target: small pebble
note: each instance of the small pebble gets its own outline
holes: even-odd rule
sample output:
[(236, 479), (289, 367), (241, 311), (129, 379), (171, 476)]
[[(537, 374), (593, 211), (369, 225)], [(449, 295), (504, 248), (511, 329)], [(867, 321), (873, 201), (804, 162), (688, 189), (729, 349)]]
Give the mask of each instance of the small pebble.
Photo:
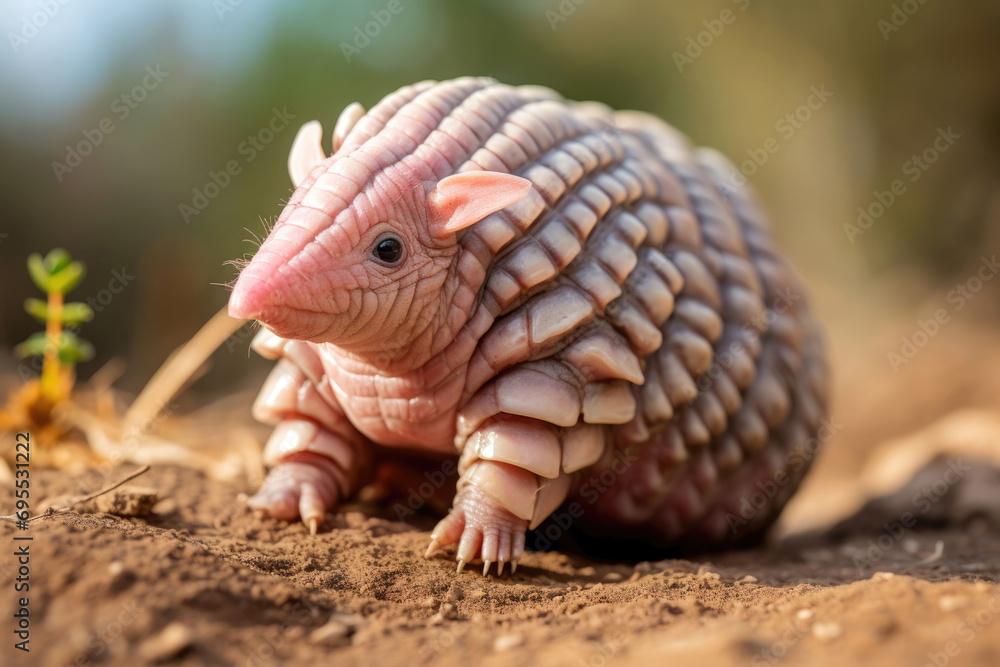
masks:
[(335, 621), (345, 625), (353, 631), (368, 625), (368, 621), (364, 618), (351, 613), (338, 611), (332, 614), (330, 618), (331, 622)]
[(145, 487), (141, 488), (135, 488), (123, 487), (106, 494), (99, 496), (93, 501), (97, 512), (101, 512), (125, 517), (140, 516), (147, 516), (151, 513), (153, 506), (158, 502), (158, 495), (155, 489)]
[(335, 646), (346, 643), (348, 637), (351, 633), (351, 629), (345, 624), (338, 621), (331, 620), (324, 625), (316, 629), (310, 634), (309, 638), (311, 642), (331, 646)]
[(605, 581), (612, 582), (617, 582), (622, 581), (623, 577), (621, 573), (617, 572), (608, 572), (604, 577)]
[(177, 509), (178, 505), (176, 500), (172, 498), (166, 498), (158, 502), (153, 506), (152, 510), (154, 514), (163, 515), (173, 514)]
[(811, 619), (814, 615), (813, 610), (809, 609), (802, 609), (797, 612), (796, 617), (800, 620), (807, 620)]
[(454, 602), (460, 600), (462, 597), (463, 592), (461, 588), (457, 582), (452, 584), (447, 593), (445, 599), (450, 602)]
[(165, 627), (160, 633), (143, 641), (139, 648), (139, 654), (145, 661), (154, 663), (165, 662), (174, 658), (191, 645), (193, 639), (191, 631), (183, 623), (173, 622)]
[(634, 566), (634, 572), (641, 574), (648, 574), (652, 572), (652, 564), (648, 561), (642, 561)]
[(834, 622), (830, 622), (826, 623), (818, 623), (813, 626), (812, 631), (813, 636), (822, 640), (828, 640), (837, 638), (842, 635), (842, 630), (840, 625)]
[(442, 603), (436, 615), (430, 620), (434, 624), (439, 624), (446, 620), (454, 620), (457, 616), (455, 605), (446, 602)]
[(433, 597), (427, 597), (421, 604), (422, 607), (430, 608), (436, 606), (437, 600)]
[(880, 571), (873, 574), (871, 578), (872, 581), (882, 581), (887, 580), (892, 578), (896, 575), (891, 572)]
[(526, 639), (520, 634), (511, 634), (498, 637), (494, 642), (493, 647), (495, 651), (499, 652), (506, 651), (524, 644)]
[(587, 577), (591, 577), (596, 575), (596, 570), (592, 567), (588, 566), (579, 569), (578, 572), (579, 576)]
[(959, 609), (968, 605), (968, 598), (960, 595), (945, 595), (940, 598), (939, 603), (940, 609), (945, 612), (950, 612)]
[(748, 574), (738, 580), (738, 583), (743, 583), (748, 584), (753, 583), (757, 583), (758, 579), (754, 576)]

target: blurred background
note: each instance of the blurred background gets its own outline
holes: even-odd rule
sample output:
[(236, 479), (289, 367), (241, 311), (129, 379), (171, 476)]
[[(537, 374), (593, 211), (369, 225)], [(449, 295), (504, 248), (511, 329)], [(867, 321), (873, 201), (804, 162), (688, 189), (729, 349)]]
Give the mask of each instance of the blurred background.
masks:
[[(225, 304), (234, 269), (224, 263), (254, 249), (247, 241), (278, 213), (291, 191), (285, 158), (299, 124), (319, 118), (329, 133), (341, 109), (356, 99), (367, 107), (406, 83), (471, 74), (488, 75), (512, 84), (542, 84), (573, 98), (658, 113), (693, 139), (729, 154), (755, 188), (772, 217), (775, 233), (811, 288), (816, 309), (829, 330), (835, 380), (834, 416), (846, 426), (827, 466), (850, 468), (871, 442), (930, 421), (959, 405), (996, 405), (1000, 391), (997, 337), (999, 284), (987, 259), (1000, 248), (1000, 4), (988, 0), (807, 3), (791, 0), (716, 0), (706, 3), (666, 3), (653, 0), (378, 0), (350, 3), (219, 0), (133, 1), (6, 0), (0, 7), (0, 173), (0, 355), (7, 380), (18, 377), (9, 349), (39, 328), (21, 309), (24, 298), (37, 295), (24, 267), (27, 254), (62, 246), (88, 265), (88, 276), (70, 297), (95, 305), (96, 317), (80, 331), (97, 349), (96, 358), (78, 368), (83, 379), (115, 356), (128, 363), (120, 387), (136, 392), (169, 354)], [(247, 352), (249, 334), (229, 340), (190, 396), (256, 386), (269, 364)], [(917, 332), (943, 308), (948, 320), (925, 338)]]

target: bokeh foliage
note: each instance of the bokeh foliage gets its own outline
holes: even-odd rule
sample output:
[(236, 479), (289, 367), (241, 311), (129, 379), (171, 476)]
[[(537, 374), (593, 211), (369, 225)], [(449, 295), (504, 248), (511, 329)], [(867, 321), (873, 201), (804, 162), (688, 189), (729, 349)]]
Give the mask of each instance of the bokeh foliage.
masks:
[[(277, 213), (290, 191), (284, 160), (298, 124), (317, 117), (329, 132), (341, 108), (356, 99), (369, 106), (399, 86), (423, 79), (483, 73), (508, 82), (547, 84), (569, 97), (659, 113), (700, 143), (713, 145), (740, 162), (776, 133), (776, 122), (805, 102), (812, 86), (825, 85), (835, 94), (750, 177), (772, 215), (782, 243), (811, 280), (857, 284), (894, 272), (913, 272), (944, 280), (1000, 241), (1000, 5), (994, 1), (927, 2), (886, 36), (877, 22), (891, 18), (894, 3), (851, 0), (828, 3), (793, 0), (666, 3), (655, 0), (400, 0), (402, 9), (349, 63), (342, 48), (389, 2), (217, 2), (70, 3), (18, 50), (0, 48), (4, 92), (0, 117), (0, 344), (8, 347), (31, 333), (20, 307), (31, 288), (23, 268), (26, 255), (59, 243), (91, 269), (78, 291), (97, 312), (87, 331), (104, 360), (118, 354), (130, 362), (126, 383), (137, 387), (171, 351), (224, 303), (233, 270), (222, 262), (254, 249), (243, 241)], [(931, 144), (939, 127), (952, 126), (961, 139), (852, 244), (843, 227), (900, 175), (902, 164)], [(107, 117), (114, 127), (72, 171), (57, 178), (53, 165)], [(178, 210), (235, 160), (240, 168), (188, 224)], [(680, 72), (676, 58), (727, 9), (735, 18)], [(276, 109), (296, 116), (263, 150), (244, 149), (247, 138), (267, 126)], [(220, 387), (247, 368), (244, 339), (217, 362), (232, 371), (208, 378)], [(115, 102), (157, 66), (168, 74), (133, 107)], [(37, 3), (11, 3), (3, 9), (4, 34), (19, 30)], [(65, 92), (80, 87), (81, 71), (92, 85), (71, 97)]]

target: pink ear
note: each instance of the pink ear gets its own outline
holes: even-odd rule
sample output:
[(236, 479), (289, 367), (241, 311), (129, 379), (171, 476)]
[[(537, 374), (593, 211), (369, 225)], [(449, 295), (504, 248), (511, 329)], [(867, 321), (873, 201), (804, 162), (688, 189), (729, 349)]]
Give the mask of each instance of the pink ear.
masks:
[(428, 193), (427, 202), (430, 221), (433, 233), (438, 236), (456, 232), (469, 226), (491, 214), (523, 199), (530, 191), (532, 184), (529, 180), (514, 175), (488, 171), (467, 171), (444, 178)]
[(313, 168), (326, 158), (322, 148), (322, 127), (319, 121), (315, 120), (306, 123), (300, 128), (293, 142), (288, 159), (288, 168), (290, 177), (294, 186), (297, 187), (306, 178)]

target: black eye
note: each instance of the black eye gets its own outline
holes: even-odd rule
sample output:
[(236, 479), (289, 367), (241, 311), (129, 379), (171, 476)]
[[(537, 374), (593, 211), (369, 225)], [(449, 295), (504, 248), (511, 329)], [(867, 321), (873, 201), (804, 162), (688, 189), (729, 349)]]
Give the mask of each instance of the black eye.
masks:
[(394, 234), (386, 233), (379, 237), (376, 241), (371, 252), (373, 257), (380, 262), (388, 266), (396, 266), (402, 261), (405, 251), (402, 240)]

